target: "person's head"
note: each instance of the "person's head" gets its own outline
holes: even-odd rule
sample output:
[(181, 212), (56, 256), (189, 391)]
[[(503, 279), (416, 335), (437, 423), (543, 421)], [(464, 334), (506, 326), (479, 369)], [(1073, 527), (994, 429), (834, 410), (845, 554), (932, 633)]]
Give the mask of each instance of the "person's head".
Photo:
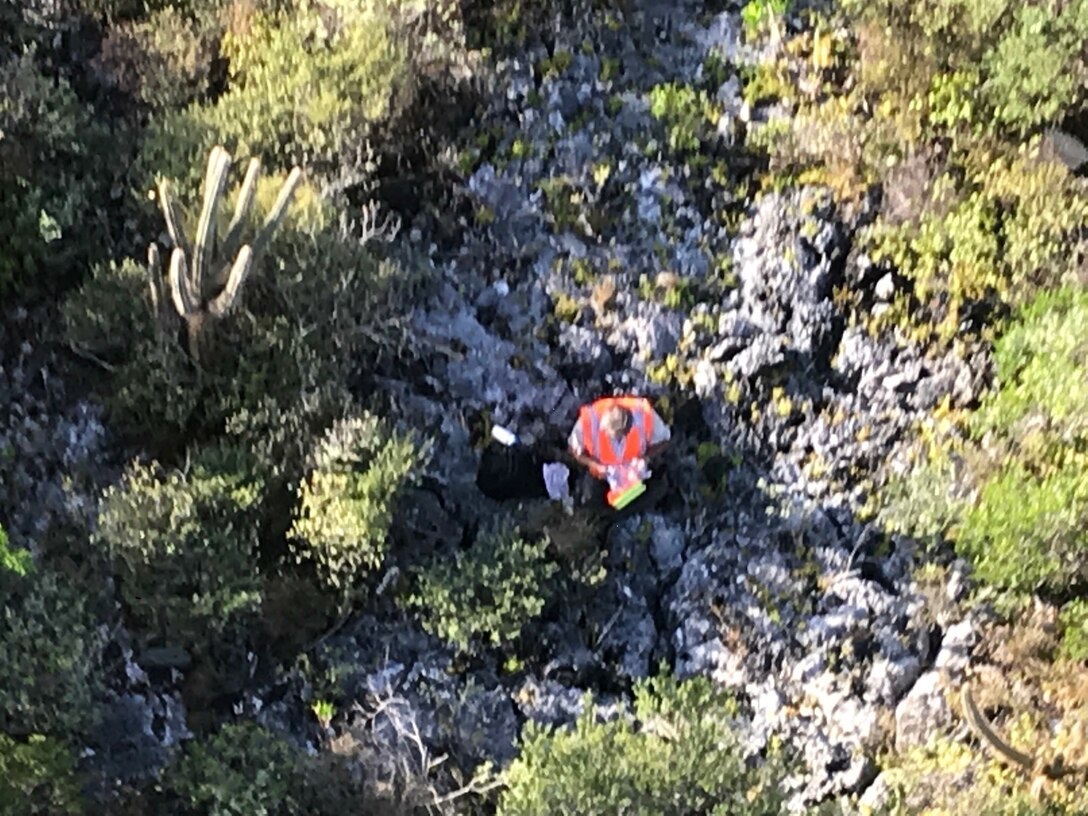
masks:
[(629, 410), (621, 406), (616, 405), (609, 408), (604, 414), (601, 421), (601, 427), (612, 439), (619, 439), (625, 437), (631, 429), (633, 418)]

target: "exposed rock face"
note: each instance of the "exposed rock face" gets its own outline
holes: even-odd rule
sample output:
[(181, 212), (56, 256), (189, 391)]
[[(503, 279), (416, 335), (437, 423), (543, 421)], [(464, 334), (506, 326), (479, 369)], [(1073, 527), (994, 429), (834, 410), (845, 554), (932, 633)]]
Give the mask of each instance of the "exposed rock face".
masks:
[[(856, 222), (841, 215), (824, 189), (800, 188), (764, 195), (728, 230), (717, 215), (735, 201), (734, 191), (693, 170), (683, 155), (669, 150), (646, 96), (657, 83), (697, 84), (709, 49), (743, 61), (736, 14), (722, 13), (699, 25), (687, 4), (636, 3), (626, 24), (614, 30), (580, 18), (554, 45), (571, 56), (562, 72), (533, 72), (546, 53), (532, 50), (500, 66), (494, 99), (480, 126), (494, 128), (500, 147), (468, 177), (465, 189), (483, 218), (463, 225), (463, 242), (439, 259), (447, 285), (416, 312), (416, 327), (432, 342), (451, 349), (426, 383), (433, 393), (411, 398), (435, 423), (450, 404), (467, 416), (483, 412), (530, 443), (561, 446), (582, 400), (625, 389), (654, 397), (676, 388), (690, 398), (689, 411), (677, 421), (669, 469), (676, 491), (666, 510), (618, 524), (608, 537), (605, 582), (553, 611), (531, 630), (541, 668), (513, 684), (479, 683), (494, 721), (495, 756), (506, 757), (511, 714), (494, 697), (507, 690), (522, 717), (559, 725), (578, 716), (582, 693), (647, 676), (662, 659), (680, 676), (707, 674), (742, 696), (750, 710), (747, 745), (757, 752), (775, 735), (799, 747), (806, 768), (792, 783), (796, 804), (865, 789), (877, 777), (876, 750), (889, 737), (908, 742), (948, 720), (935, 692), (934, 657), (962, 669), (971, 636), (950, 629), (938, 645), (912, 580), (914, 546), (854, 517), (866, 498), (859, 477), (881, 468), (912, 423), (944, 398), (963, 405), (979, 393), (978, 361), (923, 359), (921, 352), (849, 327), (833, 296), (839, 284), (864, 287), (876, 302), (893, 296), (895, 281), (848, 254)], [(714, 143), (701, 148), (728, 163), (742, 157), (742, 131), (759, 118), (743, 104), (735, 75), (710, 92), (723, 103)], [(443, 427), (440, 443), (452, 453), (437, 479), (453, 485), (471, 460), (464, 431)], [(421, 679), (440, 652), (406, 655), (393, 646), (390, 658)], [(467, 725), (440, 722), (418, 701), (420, 717), (459, 745)], [(623, 66), (615, 77), (601, 79), (605, 58)], [(649, 44), (638, 32), (659, 31)]]

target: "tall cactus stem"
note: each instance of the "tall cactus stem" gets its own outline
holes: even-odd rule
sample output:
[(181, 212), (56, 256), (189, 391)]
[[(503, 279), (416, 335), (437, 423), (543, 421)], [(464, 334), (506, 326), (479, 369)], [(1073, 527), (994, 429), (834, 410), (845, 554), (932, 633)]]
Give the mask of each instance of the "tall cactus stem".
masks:
[(197, 229), (196, 242), (190, 281), (191, 290), (200, 298), (204, 297), (207, 272), (211, 264), (216, 234), (216, 213), (226, 182), (230, 164), (230, 158), (225, 149), (217, 145), (210, 156), (204, 186), (203, 204)]
[[(241, 243), (241, 234), (246, 224), (247, 216), (253, 202), (260, 174), (261, 164), (259, 159), (254, 157), (249, 162), (244, 180), (238, 196), (233, 216), (221, 245), (219, 256), (227, 259), (235, 257)], [(216, 286), (226, 285), (225, 274), (230, 268), (224, 265), (220, 273), (223, 278), (214, 282)]]
[(190, 279), (187, 273), (187, 263), (184, 253), (176, 247), (172, 254), (169, 271), (169, 283), (174, 306), (180, 316), (187, 319), (200, 310), (200, 304), (190, 285)]
[(151, 242), (148, 248), (148, 263), (147, 268), (149, 293), (153, 314), (157, 320), (161, 317), (162, 301), (162, 272), (160, 252), (157, 243)]
[(286, 213), (289, 204), (298, 185), (301, 180), (302, 172), (300, 168), (296, 166), (292, 170), (282, 186), (275, 202), (260, 230), (251, 245), (254, 256), (259, 256), (270, 241), (273, 234), (278, 228)]
[(233, 306), (240, 290), (251, 268), (253, 253), (250, 246), (246, 245), (239, 250), (237, 258), (231, 268), (224, 288), (209, 304), (208, 310), (214, 317), (220, 317), (226, 314)]
[(161, 208), (169, 235), (175, 247), (182, 249), (187, 256), (191, 255), (191, 248), (181, 226), (182, 220), (180, 211), (168, 180), (160, 179), (158, 185), (158, 194)]

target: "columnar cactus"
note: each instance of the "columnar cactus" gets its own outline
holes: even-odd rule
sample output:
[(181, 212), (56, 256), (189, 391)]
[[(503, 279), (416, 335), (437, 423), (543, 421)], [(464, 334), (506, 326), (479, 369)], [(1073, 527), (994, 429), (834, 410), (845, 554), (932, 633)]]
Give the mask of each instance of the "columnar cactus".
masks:
[(208, 318), (220, 319), (232, 308), (255, 259), (267, 245), (284, 216), (301, 176), (301, 170), (295, 166), (284, 183), (271, 210), (251, 243), (243, 245), (241, 235), (253, 200), (261, 165), (257, 157), (250, 160), (232, 219), (222, 240), (217, 243), (216, 227), (218, 211), (232, 159), (223, 147), (215, 146), (210, 153), (203, 188), (203, 202), (193, 247), (181, 227), (180, 213), (168, 181), (161, 179), (158, 186), (159, 199), (169, 234), (174, 245), (167, 273), (164, 277), (158, 246), (152, 242), (148, 253), (151, 301), (159, 319), (173, 321), (166, 304), (168, 300), (186, 325), (188, 352), (199, 363), (201, 338)]

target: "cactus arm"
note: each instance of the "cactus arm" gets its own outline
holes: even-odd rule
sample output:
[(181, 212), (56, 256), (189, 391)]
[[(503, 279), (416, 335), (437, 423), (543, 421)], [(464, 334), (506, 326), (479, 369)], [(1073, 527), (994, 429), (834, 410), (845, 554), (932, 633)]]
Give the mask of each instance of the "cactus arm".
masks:
[(288, 206), (301, 179), (301, 170), (297, 165), (292, 170), (281, 188), (274, 204), (252, 244), (252, 252), (255, 257), (259, 255), (270, 241), (273, 234), (279, 226), (286, 212)]
[(181, 226), (182, 221), (180, 210), (171, 190), (170, 183), (163, 177), (158, 184), (158, 196), (169, 235), (175, 247), (182, 249), (186, 255), (191, 255), (191, 248)]
[(169, 282), (173, 303), (180, 317), (187, 318), (196, 313), (200, 310), (200, 302), (191, 289), (186, 260), (184, 252), (179, 248), (175, 248), (172, 255), (169, 271)]
[(207, 304), (209, 313), (216, 317), (221, 317), (231, 309), (236, 301), (239, 292), (251, 268), (253, 253), (249, 245), (245, 245), (239, 250), (237, 258), (232, 266), (223, 290)]
[(148, 249), (148, 285), (152, 308), (152, 312), (157, 319), (160, 315), (160, 311), (162, 304), (161, 290), (162, 286), (162, 273), (160, 253), (156, 243), (150, 242)]
[(962, 692), (962, 702), (967, 722), (984, 742), (1005, 759), (1029, 771), (1033, 769), (1035, 765), (1034, 758), (1015, 749), (1001, 738), (980, 711), (974, 701), (968, 686), (964, 685)]
[(216, 232), (216, 214), (226, 181), (231, 159), (225, 149), (217, 145), (212, 151), (209, 157), (204, 186), (203, 203), (196, 235), (196, 244), (190, 281), (191, 292), (201, 299), (204, 297), (204, 286), (207, 270), (211, 264)]
[[(240, 190), (234, 213), (220, 248), (220, 257), (228, 259), (234, 258), (241, 243), (241, 234), (246, 224), (246, 217), (252, 205), (260, 172), (260, 160), (255, 157), (250, 160), (242, 186)], [(217, 286), (224, 286), (230, 267), (224, 264), (220, 272), (221, 278), (213, 283)]]

